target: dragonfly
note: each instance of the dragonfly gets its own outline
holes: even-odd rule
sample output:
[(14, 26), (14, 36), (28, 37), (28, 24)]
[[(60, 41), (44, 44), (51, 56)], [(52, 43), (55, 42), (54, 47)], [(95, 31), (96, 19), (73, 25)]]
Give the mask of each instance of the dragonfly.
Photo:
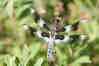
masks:
[(46, 30), (47, 30), (47, 32), (43, 31), (39, 29), (39, 30), (30, 26), (29, 26), (25, 24), (23, 24), (24, 30), (26, 30), (24, 31), (29, 30), (29, 32), (34, 38), (35, 34), (35, 32), (37, 36), (42, 39), (46, 42), (47, 42), (48, 46), (47, 55), (47, 62), (48, 64), (49, 60), (52, 56), (53, 51), (55, 46), (55, 44), (60, 44), (58, 43), (65, 42), (63, 43), (69, 42), (72, 37), (73, 40), (71, 41), (75, 41), (75, 39), (77, 39), (82, 38), (83, 40), (88, 36), (86, 35), (63, 35), (59, 33), (64, 32), (69, 32), (73, 30), (74, 30), (74, 31), (78, 29), (79, 22), (77, 22), (73, 24), (69, 24), (65, 26), (62, 26), (62, 24), (60, 24), (61, 19), (59, 18), (61, 17), (56, 17), (52, 20), (52, 24), (50, 25), (46, 24), (45, 20), (43, 19), (32, 9), (32, 13), (33, 12), (35, 16), (34, 21), (35, 19), (35, 23), (38, 23), (38, 20), (40, 22), (39, 25), (40, 27)]

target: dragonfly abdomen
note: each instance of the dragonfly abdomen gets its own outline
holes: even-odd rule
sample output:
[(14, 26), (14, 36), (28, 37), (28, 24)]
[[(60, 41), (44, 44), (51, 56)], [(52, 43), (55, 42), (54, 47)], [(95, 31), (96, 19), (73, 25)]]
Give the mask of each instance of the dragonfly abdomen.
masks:
[(50, 39), (48, 46), (47, 58), (47, 62), (48, 62), (52, 55), (53, 50), (54, 46), (54, 39), (52, 39), (54, 38)]

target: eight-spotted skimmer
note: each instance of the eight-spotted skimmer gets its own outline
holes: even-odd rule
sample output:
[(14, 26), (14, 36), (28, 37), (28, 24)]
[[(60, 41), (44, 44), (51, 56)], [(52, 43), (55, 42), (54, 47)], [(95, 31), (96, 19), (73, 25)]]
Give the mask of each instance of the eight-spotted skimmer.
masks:
[(60, 23), (60, 19), (58, 17), (53, 20), (52, 25), (48, 26), (50, 25), (47, 25), (45, 21), (32, 9), (31, 8), (32, 14), (33, 12), (35, 16), (34, 19), (37, 24), (39, 20), (40, 23), (39, 24), (40, 27), (45, 29), (48, 31), (46, 32), (39, 30), (36, 29), (32, 27), (25, 25), (27, 24), (22, 25), (24, 26), (24, 30), (29, 30), (31, 35), (34, 36), (36, 35), (33, 33), (36, 33), (38, 37), (42, 39), (46, 42), (48, 43), (48, 47), (47, 58), (47, 63), (52, 55), (53, 49), (54, 49), (54, 45), (58, 43), (64, 42), (64, 43), (69, 41), (71, 37), (73, 40), (71, 41), (75, 41), (75, 39), (79, 39), (77, 38), (82, 37), (80, 38), (84, 40), (87, 36), (88, 35), (61, 35), (60, 32), (69, 32), (73, 30), (77, 30), (79, 23), (79, 22), (74, 23), (76, 24), (67, 25), (63, 27), (61, 27)]

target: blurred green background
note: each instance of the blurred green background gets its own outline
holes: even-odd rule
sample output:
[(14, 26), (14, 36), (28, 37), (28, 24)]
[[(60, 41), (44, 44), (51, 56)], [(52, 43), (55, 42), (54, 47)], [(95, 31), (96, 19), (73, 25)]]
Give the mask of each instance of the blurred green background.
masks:
[[(0, 0), (0, 66), (99, 66), (99, 26), (99, 0)], [(80, 22), (82, 22), (81, 20), (85, 19), (88, 20), (86, 24), (84, 24), (80, 23), (79, 30), (73, 33), (75, 33), (88, 34), (89, 38), (87, 42), (86, 42), (79, 40), (75, 43), (70, 44), (72, 43), (60, 44), (55, 46), (56, 53), (55, 58), (56, 59), (54, 63), (55, 64), (48, 65), (46, 62), (46, 57), (47, 53), (45, 49), (45, 45), (43, 41), (41, 40), (37, 40), (30, 35), (26, 32), (24, 30), (22, 26), (20, 25), (25, 24), (34, 26), (33, 25), (34, 21), (34, 17), (31, 14), (29, 10), (29, 8), (35, 8), (36, 10), (41, 16), (42, 17), (49, 22), (51, 22), (51, 20), (53, 17), (53, 16), (57, 15), (57, 14), (59, 10), (62, 12), (63, 20), (64, 24), (68, 23), (73, 24), (75, 21), (80, 20)], [(57, 6), (60, 1), (62, 2), (63, 6), (63, 8), (57, 9)], [(36, 27), (37, 29), (37, 26)]]

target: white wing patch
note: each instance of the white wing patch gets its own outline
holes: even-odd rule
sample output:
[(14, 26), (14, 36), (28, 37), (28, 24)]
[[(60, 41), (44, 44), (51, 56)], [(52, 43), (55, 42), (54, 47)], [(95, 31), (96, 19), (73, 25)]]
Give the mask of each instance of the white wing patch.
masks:
[(55, 39), (55, 44), (60, 44), (61, 42), (60, 38), (59, 40), (58, 38), (56, 41)]
[(49, 38), (45, 37), (42, 39), (46, 42), (49, 42)]
[(66, 29), (65, 32), (70, 32), (72, 29), (72, 25), (68, 25), (64, 27)]
[(63, 38), (62, 42), (68, 42), (70, 40), (70, 36), (66, 35), (65, 34), (64, 40)]
[(85, 35), (81, 35), (80, 38), (81, 36), (81, 40), (84, 40), (89, 36)]
[(81, 21), (83, 24), (87, 24), (85, 23), (89, 20), (87, 19), (81, 19)]
[(40, 18), (40, 27), (44, 27), (42, 26), (46, 23), (45, 22), (44, 20)]
[(37, 36), (40, 38), (43, 38), (41, 34), (42, 33), (39, 29), (37, 32)]
[(23, 26), (25, 31), (29, 29), (27, 25), (24, 24)]
[(30, 12), (32, 15), (35, 11), (35, 9), (31, 8), (30, 7)]

